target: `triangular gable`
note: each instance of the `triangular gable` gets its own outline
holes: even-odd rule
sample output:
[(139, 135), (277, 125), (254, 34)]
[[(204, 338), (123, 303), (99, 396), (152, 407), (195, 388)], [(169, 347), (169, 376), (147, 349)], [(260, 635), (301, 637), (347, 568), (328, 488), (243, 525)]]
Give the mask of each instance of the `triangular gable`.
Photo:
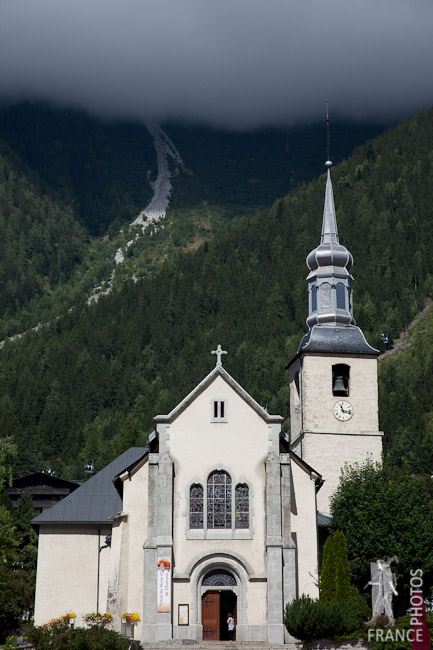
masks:
[(223, 378), (232, 389), (267, 423), (279, 423), (283, 421), (283, 417), (279, 415), (271, 415), (252, 398), (231, 376), (222, 366), (221, 364), (217, 364), (213, 370), (184, 398), (168, 415), (157, 415), (153, 420), (158, 423), (171, 423), (219, 376)]
[(35, 527), (49, 524), (108, 523), (110, 518), (122, 509), (122, 502), (113, 484), (113, 478), (126, 468), (136, 462), (147, 453), (147, 448), (139, 447), (133, 447), (126, 451), (87, 481), (71, 494), (32, 520), (31, 524)]

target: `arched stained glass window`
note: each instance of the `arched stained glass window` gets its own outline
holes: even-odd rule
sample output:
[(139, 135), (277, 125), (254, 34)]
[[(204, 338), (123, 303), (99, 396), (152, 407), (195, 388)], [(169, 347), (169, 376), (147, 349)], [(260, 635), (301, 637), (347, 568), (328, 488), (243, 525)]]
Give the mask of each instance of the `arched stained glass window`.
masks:
[(249, 487), (245, 484), (237, 484), (235, 491), (235, 528), (242, 529), (249, 528)]
[(336, 284), (336, 297), (337, 309), (345, 309), (346, 307), (345, 294), (344, 284), (340, 282)]
[(231, 479), (227, 472), (221, 471), (216, 471), (210, 474), (207, 483), (207, 529), (227, 529), (232, 527), (231, 508), (232, 488)]
[(190, 529), (203, 529), (203, 487), (199, 484), (193, 484), (190, 489)]

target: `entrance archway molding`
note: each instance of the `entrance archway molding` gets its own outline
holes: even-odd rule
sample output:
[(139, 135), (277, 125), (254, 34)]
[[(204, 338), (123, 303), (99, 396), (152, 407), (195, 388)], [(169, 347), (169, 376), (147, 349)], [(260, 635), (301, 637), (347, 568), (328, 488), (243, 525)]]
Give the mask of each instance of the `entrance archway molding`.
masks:
[[(191, 574), (192, 589), (194, 596), (194, 606), (192, 614), (192, 623), (196, 625), (202, 626), (202, 609), (201, 605), (203, 594), (208, 591), (223, 590), (231, 591), (236, 595), (237, 601), (237, 627), (246, 625), (246, 596), (248, 577), (247, 571), (239, 559), (234, 557), (234, 553), (226, 554), (222, 552), (204, 555), (200, 562), (196, 562)], [(219, 569), (223, 569), (232, 573), (236, 580), (236, 586), (202, 586), (203, 580), (210, 571)]]
[[(268, 642), (270, 636), (269, 623), (263, 624), (248, 623), (246, 614), (248, 585), (253, 582), (268, 582), (265, 574), (254, 574), (250, 564), (241, 555), (225, 549), (220, 549), (210, 553), (202, 553), (193, 559), (184, 574), (175, 573), (173, 581), (189, 582), (191, 587), (191, 600), (190, 625), (187, 627), (173, 626), (174, 638), (189, 638), (201, 641), (203, 637), (202, 614), (202, 598), (204, 593), (212, 590), (231, 591), (236, 595), (237, 603), (236, 641), (253, 641)], [(236, 580), (236, 586), (203, 586), (203, 580), (210, 571), (222, 569), (232, 573)]]
[(254, 574), (251, 566), (241, 555), (225, 549), (221, 549), (212, 553), (204, 552), (196, 556), (190, 564), (184, 574), (176, 573), (174, 575), (174, 580), (191, 580), (193, 572), (204, 562), (210, 561), (213, 559), (219, 559), (233, 562), (233, 566), (240, 565), (244, 570), (249, 581), (266, 581), (266, 574)]

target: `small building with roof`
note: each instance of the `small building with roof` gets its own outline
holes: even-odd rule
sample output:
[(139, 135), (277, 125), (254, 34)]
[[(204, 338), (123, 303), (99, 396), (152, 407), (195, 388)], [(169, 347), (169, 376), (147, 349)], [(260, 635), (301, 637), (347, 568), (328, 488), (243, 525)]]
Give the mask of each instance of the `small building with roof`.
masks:
[(77, 489), (81, 483), (67, 480), (46, 472), (34, 472), (24, 476), (13, 479), (12, 484), (6, 486), (6, 491), (14, 506), (17, 507), (18, 501), (25, 491), (31, 494), (32, 500), (32, 504), (34, 509), (41, 512), (51, 507)]

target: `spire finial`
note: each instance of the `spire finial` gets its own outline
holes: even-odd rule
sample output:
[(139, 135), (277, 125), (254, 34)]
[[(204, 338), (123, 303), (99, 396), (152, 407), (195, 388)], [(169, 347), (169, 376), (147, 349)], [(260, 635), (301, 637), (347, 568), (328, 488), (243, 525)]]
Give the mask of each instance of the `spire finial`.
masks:
[(333, 241), (338, 243), (338, 232), (336, 220), (334, 201), (330, 174), (330, 170), (332, 163), (330, 160), (330, 136), (329, 119), (328, 100), (326, 100), (326, 117), (327, 139), (327, 154), (328, 158), (324, 165), (327, 169), (327, 180), (325, 194), (325, 200), (323, 218), (321, 243), (328, 241)]
[(330, 159), (330, 134), (329, 119), (328, 100), (325, 100), (326, 108), (326, 118), (327, 140), (327, 159), (325, 163), (325, 167), (329, 169), (332, 165), (332, 163)]
[(218, 344), (217, 349), (210, 352), (213, 354), (217, 355), (216, 365), (218, 366), (218, 365), (222, 366), (221, 356), (224, 354), (227, 354), (227, 351), (222, 350), (221, 346), (222, 345)]

